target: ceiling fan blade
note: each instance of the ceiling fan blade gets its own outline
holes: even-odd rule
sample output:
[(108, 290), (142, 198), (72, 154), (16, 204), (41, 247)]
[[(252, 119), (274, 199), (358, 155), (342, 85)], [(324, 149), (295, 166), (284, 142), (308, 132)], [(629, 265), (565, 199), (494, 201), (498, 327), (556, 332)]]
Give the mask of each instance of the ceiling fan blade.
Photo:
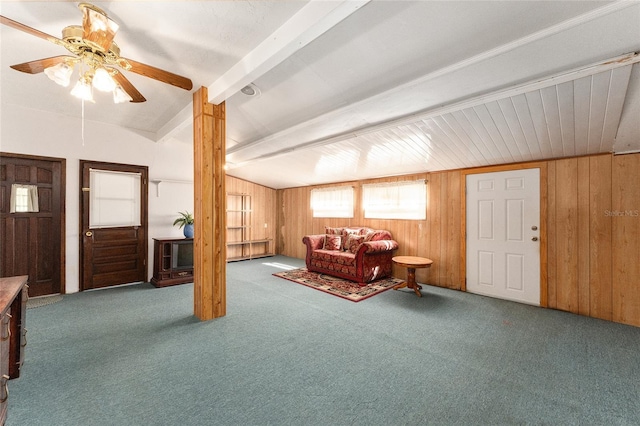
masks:
[(49, 58), (41, 59), (25, 63), (10, 66), (10, 68), (23, 72), (30, 74), (35, 74), (43, 72), (47, 68), (54, 66), (67, 60), (76, 60), (76, 58), (69, 56), (63, 55)]
[(27, 33), (46, 40), (54, 42), (63, 42), (58, 38), (50, 35), (8, 18), (0, 15), (0, 23)]
[(114, 37), (119, 27), (117, 23), (110, 19), (103, 10), (93, 5), (86, 3), (80, 3), (78, 7), (83, 11), (83, 37), (84, 41), (104, 52), (108, 52), (112, 45)]
[(116, 72), (112, 77), (132, 99), (130, 102), (135, 103), (139, 103), (147, 101), (144, 97), (132, 84), (122, 73), (115, 69)]
[(125, 59), (131, 66), (129, 71), (181, 88), (189, 91), (193, 88), (193, 84), (191, 80), (185, 77), (157, 68), (129, 59)]

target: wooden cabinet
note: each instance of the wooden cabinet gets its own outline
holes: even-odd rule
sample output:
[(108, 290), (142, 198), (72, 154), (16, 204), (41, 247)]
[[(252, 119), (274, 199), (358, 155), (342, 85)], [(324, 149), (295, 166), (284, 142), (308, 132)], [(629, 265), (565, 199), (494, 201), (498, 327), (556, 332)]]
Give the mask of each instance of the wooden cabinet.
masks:
[(234, 261), (273, 256), (273, 240), (270, 238), (261, 238), (254, 226), (252, 220), (252, 200), (251, 195), (242, 193), (228, 193), (227, 196), (227, 261)]
[(7, 416), (8, 394), (8, 382), (10, 378), (9, 373), (10, 343), (10, 328), (11, 310), (9, 305), (2, 313), (2, 316), (0, 322), (0, 355), (1, 359), (0, 370), (0, 424), (3, 425)]
[(162, 287), (193, 282), (193, 238), (168, 238), (158, 239), (154, 238), (154, 260), (153, 277), (150, 282), (157, 287)]
[(27, 276), (0, 278), (0, 407), (0, 425), (4, 424), (7, 415), (8, 391), (8, 380), (19, 377), (21, 367), (24, 361), (24, 354), (26, 346), (26, 304), (28, 296)]

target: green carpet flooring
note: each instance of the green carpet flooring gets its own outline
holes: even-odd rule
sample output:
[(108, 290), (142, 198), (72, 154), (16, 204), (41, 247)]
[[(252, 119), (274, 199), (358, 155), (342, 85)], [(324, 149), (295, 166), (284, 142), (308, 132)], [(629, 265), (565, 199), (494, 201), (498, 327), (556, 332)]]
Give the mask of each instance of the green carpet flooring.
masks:
[(425, 285), (420, 299), (410, 291), (388, 291), (357, 304), (270, 275), (284, 265), (303, 267), (303, 260), (279, 256), (227, 264), (227, 316), (201, 323), (193, 315), (193, 284), (157, 289), (148, 283), (68, 295), (60, 302), (27, 311), (28, 344), (21, 378), (10, 381), (8, 426), (119, 425), (588, 425), (640, 425), (640, 328), (638, 328)]

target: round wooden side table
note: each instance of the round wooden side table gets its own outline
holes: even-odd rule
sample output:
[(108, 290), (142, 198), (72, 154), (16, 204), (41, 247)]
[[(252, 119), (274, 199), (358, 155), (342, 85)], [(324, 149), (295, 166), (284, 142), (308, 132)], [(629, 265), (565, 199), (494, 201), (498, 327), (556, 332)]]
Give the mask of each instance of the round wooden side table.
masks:
[(421, 297), (420, 289), (423, 287), (416, 283), (415, 278), (415, 272), (416, 268), (429, 268), (433, 262), (431, 259), (413, 256), (396, 256), (391, 259), (396, 265), (408, 268), (407, 269), (407, 280), (393, 287), (394, 291), (405, 287), (412, 289), (418, 297)]

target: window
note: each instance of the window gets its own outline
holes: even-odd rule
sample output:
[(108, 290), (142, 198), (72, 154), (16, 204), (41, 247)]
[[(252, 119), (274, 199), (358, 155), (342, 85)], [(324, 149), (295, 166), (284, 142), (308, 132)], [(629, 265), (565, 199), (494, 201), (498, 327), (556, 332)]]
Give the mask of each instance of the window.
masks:
[(36, 185), (13, 184), (11, 188), (10, 213), (31, 212), (39, 212), (38, 197), (38, 190)]
[(426, 219), (426, 184), (425, 180), (419, 180), (415, 181), (410, 181), (394, 182), (379, 184), (368, 184), (363, 185), (363, 206), (365, 218), (388, 219), (413, 219), (415, 220)]
[(349, 186), (342, 186), (340, 187), (333, 187), (312, 189), (311, 194), (311, 208), (313, 212), (313, 217), (332, 218), (353, 218), (353, 187)]
[(141, 226), (141, 174), (90, 169), (90, 213), (89, 224), (90, 228), (98, 228), (128, 226)]

